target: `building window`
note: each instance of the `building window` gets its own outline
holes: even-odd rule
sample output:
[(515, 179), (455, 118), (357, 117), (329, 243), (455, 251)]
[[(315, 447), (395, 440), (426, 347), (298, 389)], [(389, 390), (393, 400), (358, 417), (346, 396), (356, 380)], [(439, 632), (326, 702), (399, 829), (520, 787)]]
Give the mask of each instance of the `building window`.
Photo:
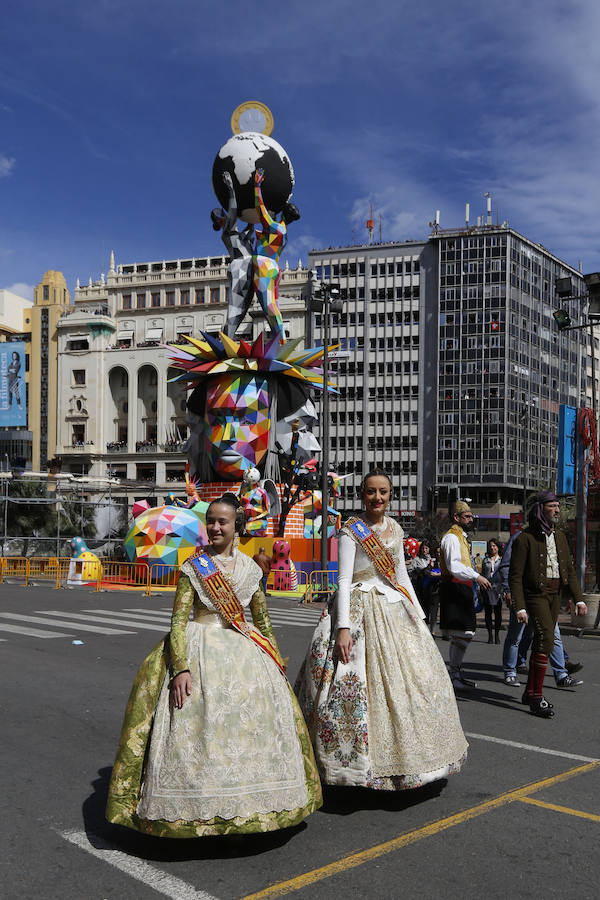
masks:
[(219, 287), (210, 287), (210, 303), (219, 303), (220, 295)]
[(180, 295), (180, 299), (181, 305), (189, 305), (190, 303), (190, 291), (188, 290), (182, 290)]
[(149, 380), (149, 384), (152, 385), (157, 385), (158, 383), (158, 377), (156, 369), (152, 369), (150, 373)]
[(146, 297), (145, 293), (141, 294), (137, 294), (136, 301), (136, 305), (137, 309), (141, 309), (145, 308), (146, 304)]
[(43, 289), (43, 300), (48, 302), (49, 298), (49, 286), (44, 284)]
[(174, 306), (175, 304), (175, 292), (173, 291), (167, 291), (166, 294), (166, 305), (169, 306)]
[(122, 308), (125, 309), (131, 309), (132, 307), (132, 301), (131, 294), (124, 294), (123, 297), (123, 303)]
[(200, 304), (204, 303), (204, 289), (202, 288), (196, 288), (195, 291), (195, 302), (196, 304)]
[(151, 306), (154, 307), (160, 307), (160, 293), (154, 291), (151, 295)]
[(66, 350), (69, 351), (74, 351), (89, 350), (89, 343), (88, 339), (73, 339), (67, 341)]
[(72, 447), (81, 447), (85, 445), (85, 424), (81, 423), (82, 424), (72, 424)]
[(86, 373), (85, 369), (78, 369), (72, 371), (73, 377), (73, 385), (86, 385)]

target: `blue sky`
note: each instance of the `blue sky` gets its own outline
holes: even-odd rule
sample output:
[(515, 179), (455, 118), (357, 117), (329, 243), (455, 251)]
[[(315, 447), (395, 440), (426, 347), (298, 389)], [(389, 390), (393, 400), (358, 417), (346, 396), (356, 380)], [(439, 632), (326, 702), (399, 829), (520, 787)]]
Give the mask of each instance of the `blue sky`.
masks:
[(230, 135), (230, 114), (242, 100), (259, 99), (274, 111), (274, 136), (289, 152), (297, 175), (294, 197), (303, 217), (291, 226), (287, 257), (292, 265), (311, 248), (367, 239), (364, 225), (371, 203), (383, 217), (383, 240), (424, 237), (437, 208), (444, 227), (463, 223), (465, 202), (471, 203), (471, 221), (484, 209), (483, 193), (491, 191), (495, 214), (573, 264), (582, 258), (584, 271), (599, 269), (600, 55), (597, 51), (600, 11), (598, 0), (520, 0), (393, 2), (386, 0), (292, 0), (278, 4), (160, 0), (4, 0), (0, 42), (0, 286), (27, 294), (48, 268), (62, 269), (72, 292), (77, 276), (84, 282), (106, 270), (111, 248), (119, 263), (220, 253), (224, 250), (208, 216), (215, 204), (209, 177), (216, 152)]

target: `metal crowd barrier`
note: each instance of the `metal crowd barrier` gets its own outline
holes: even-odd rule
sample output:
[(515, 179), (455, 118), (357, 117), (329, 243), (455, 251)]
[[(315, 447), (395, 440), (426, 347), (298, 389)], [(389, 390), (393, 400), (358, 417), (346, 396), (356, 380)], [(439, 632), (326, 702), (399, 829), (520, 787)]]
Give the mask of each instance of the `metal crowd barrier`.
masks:
[(171, 591), (175, 590), (180, 576), (180, 569), (177, 567), (160, 563), (153, 563), (148, 567), (146, 595), (149, 596), (154, 592)]
[(124, 589), (137, 589), (144, 588), (147, 593), (148, 573), (148, 566), (144, 564), (101, 559), (98, 572), (96, 591), (114, 585)]
[(323, 570), (313, 570), (310, 574), (306, 596), (306, 602), (311, 603), (316, 599), (327, 599), (337, 591), (337, 585), (333, 579), (333, 573)]

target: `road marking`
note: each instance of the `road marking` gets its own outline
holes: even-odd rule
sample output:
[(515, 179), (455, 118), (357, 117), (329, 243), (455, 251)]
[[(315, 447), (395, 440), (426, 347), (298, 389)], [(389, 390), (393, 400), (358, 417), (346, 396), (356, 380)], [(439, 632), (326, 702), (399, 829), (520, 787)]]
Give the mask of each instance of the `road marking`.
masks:
[(82, 613), (108, 615), (117, 617), (121, 620), (135, 620), (142, 622), (155, 624), (159, 622), (165, 623), (160, 626), (162, 630), (170, 621), (170, 617), (166, 616), (162, 617), (151, 617), (144, 614), (96, 608), (97, 609), (90, 609), (82, 610)]
[[(74, 637), (74, 635), (66, 634), (58, 632), (54, 632), (14, 625), (0, 623), (0, 631), (2, 631), (34, 637), (46, 639), (51, 638)], [(0, 640), (4, 641), (7, 639), (0, 639)]]
[(501, 744), (515, 748), (574, 760), (584, 762), (595, 762), (597, 759), (542, 747), (515, 742), (509, 740), (481, 734), (465, 732), (465, 735), (469, 738), (477, 739), (489, 742)]
[(170, 875), (158, 869), (146, 862), (121, 851), (112, 848), (101, 838), (93, 833), (89, 835), (97, 846), (91, 844), (85, 832), (75, 831), (66, 831), (58, 833), (66, 840), (95, 857), (104, 861), (154, 890), (158, 893), (175, 900), (218, 900), (215, 897), (197, 889), (192, 885), (175, 876)]
[(598, 815), (553, 804), (533, 798), (524, 797), (519, 800), (521, 802), (552, 810), (574, 816), (595, 821), (600, 822), (600, 815)]
[(55, 624), (69, 627), (77, 631), (89, 631), (108, 635), (111, 634), (135, 634), (135, 632), (104, 628), (101, 627), (77, 623), (63, 619), (58, 619), (53, 622), (51, 620), (37, 616), (33, 616), (11, 613), (0, 613), (0, 617), (13, 620), (29, 622), (51, 626)]
[(133, 613), (139, 613), (154, 617), (166, 618), (170, 618), (172, 612), (172, 608), (170, 611), (154, 610), (138, 608), (125, 608), (125, 611)]
[(450, 828), (471, 820), (494, 809), (501, 807), (541, 790), (561, 782), (595, 770), (600, 766), (600, 761), (594, 761), (559, 774), (505, 793), (483, 803), (410, 832), (401, 835), (396, 838), (357, 853), (351, 854), (336, 861), (303, 874), (284, 882), (280, 882), (258, 892), (244, 896), (239, 900), (270, 900), (307, 887), (317, 882), (356, 867), (425, 838), (436, 835)]
[[(96, 622), (128, 626), (146, 630), (154, 630), (164, 633), (165, 629), (162, 625), (147, 622), (123, 620), (112, 617), (92, 615), (81, 613), (73, 613), (47, 610), (37, 611), (49, 616), (61, 616), (66, 619), (77, 620), (77, 625), (80, 626), (80, 620), (87, 622)], [(123, 632), (126, 633), (135, 633), (133, 632)]]

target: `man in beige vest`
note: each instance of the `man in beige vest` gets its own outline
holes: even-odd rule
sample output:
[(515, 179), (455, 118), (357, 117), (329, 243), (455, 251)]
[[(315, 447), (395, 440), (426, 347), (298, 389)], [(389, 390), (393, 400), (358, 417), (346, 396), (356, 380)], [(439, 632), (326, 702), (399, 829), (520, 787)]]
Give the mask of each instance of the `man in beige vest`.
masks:
[(453, 524), (443, 537), (441, 543), (440, 627), (448, 632), (450, 640), (449, 655), (449, 672), (455, 692), (476, 687), (476, 683), (464, 677), (461, 670), (465, 652), (475, 633), (476, 623), (474, 595), (474, 588), (477, 584), (487, 590), (491, 590), (491, 583), (473, 567), (467, 535), (474, 527), (473, 514), (468, 504), (459, 500), (453, 507), (451, 519)]

